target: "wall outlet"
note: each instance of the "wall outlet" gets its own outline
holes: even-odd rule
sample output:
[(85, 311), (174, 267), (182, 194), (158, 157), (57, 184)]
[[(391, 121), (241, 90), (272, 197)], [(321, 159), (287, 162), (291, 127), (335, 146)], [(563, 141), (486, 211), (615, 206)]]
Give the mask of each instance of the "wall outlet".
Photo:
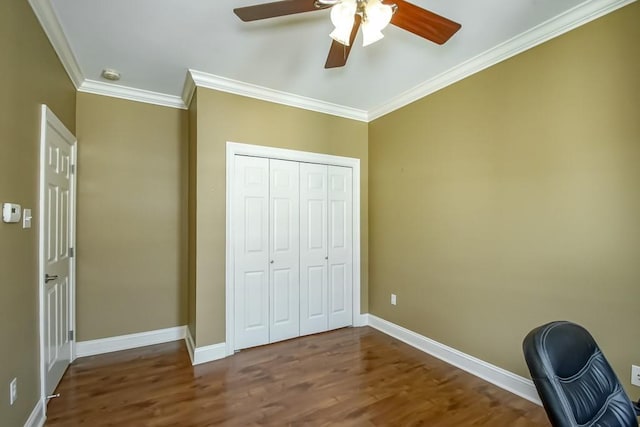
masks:
[(13, 405), (14, 403), (17, 399), (17, 378), (14, 378), (10, 383), (10, 405)]
[(632, 365), (631, 374), (631, 381), (632, 385), (639, 386), (640, 388), (640, 366)]
[(395, 294), (391, 294), (391, 303), (392, 305), (396, 305), (397, 303), (397, 298)]

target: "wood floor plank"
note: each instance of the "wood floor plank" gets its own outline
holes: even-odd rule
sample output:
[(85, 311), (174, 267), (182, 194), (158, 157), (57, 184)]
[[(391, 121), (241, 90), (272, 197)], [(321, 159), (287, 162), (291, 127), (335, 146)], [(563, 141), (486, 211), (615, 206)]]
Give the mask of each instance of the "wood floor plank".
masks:
[(49, 402), (46, 426), (219, 426), (285, 425), (304, 426), (492, 426), (536, 427), (549, 426), (544, 409), (368, 327), (343, 329), (246, 350), (226, 359), (192, 367), (183, 341), (79, 359), (68, 369), (57, 390), (62, 396)]

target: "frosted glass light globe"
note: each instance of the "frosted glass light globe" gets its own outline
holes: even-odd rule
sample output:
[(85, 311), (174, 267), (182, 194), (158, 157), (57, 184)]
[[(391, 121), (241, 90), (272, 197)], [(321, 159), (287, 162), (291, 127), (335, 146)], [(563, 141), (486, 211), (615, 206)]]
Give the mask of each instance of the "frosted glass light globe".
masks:
[(349, 46), (350, 42), (350, 35), (353, 27), (357, 5), (356, 0), (343, 0), (343, 1), (335, 5), (331, 8), (331, 20), (335, 28), (330, 35), (331, 38), (344, 45)]

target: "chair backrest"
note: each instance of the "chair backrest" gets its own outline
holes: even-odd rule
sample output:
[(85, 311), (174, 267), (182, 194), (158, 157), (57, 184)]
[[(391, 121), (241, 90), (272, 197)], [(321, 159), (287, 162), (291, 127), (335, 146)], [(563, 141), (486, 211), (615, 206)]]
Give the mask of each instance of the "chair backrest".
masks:
[(638, 421), (632, 404), (623, 389), (618, 379), (593, 338), (586, 329), (574, 323), (563, 321), (557, 321), (536, 328), (527, 335), (523, 343), (524, 356), (533, 380), (548, 416), (554, 427), (594, 426), (612, 427), (638, 427)]

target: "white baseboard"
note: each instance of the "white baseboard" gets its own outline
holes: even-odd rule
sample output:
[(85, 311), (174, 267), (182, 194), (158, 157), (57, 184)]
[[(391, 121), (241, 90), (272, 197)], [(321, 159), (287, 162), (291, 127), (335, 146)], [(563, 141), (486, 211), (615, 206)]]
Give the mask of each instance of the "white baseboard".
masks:
[(195, 344), (189, 328), (187, 325), (185, 333), (185, 342), (189, 355), (189, 356), (193, 366), (194, 364), (194, 356)]
[(42, 399), (39, 399), (37, 404), (34, 408), (32, 412), (27, 420), (24, 425), (24, 427), (40, 427), (44, 426), (45, 420), (46, 418), (44, 414), (44, 405)]
[(226, 343), (224, 342), (202, 347), (196, 347), (190, 332), (187, 326), (185, 340), (186, 344), (192, 364), (192, 365), (196, 365), (221, 359), (227, 357), (226, 348)]
[(200, 347), (196, 347), (194, 351), (193, 361), (193, 365), (196, 365), (221, 359), (227, 357), (226, 350), (226, 342)]
[(373, 315), (368, 313), (368, 325), (380, 331), (448, 363), (487, 381), (499, 387), (539, 405), (541, 404), (538, 394), (532, 381), (455, 349)]
[(83, 357), (124, 350), (174, 341), (184, 339), (186, 334), (186, 326), (175, 327), (145, 332), (87, 341), (77, 342), (76, 347), (76, 357)]
[(370, 314), (367, 313), (363, 314), (355, 315), (354, 318), (353, 326), (356, 327), (368, 326), (369, 324), (369, 315)]

